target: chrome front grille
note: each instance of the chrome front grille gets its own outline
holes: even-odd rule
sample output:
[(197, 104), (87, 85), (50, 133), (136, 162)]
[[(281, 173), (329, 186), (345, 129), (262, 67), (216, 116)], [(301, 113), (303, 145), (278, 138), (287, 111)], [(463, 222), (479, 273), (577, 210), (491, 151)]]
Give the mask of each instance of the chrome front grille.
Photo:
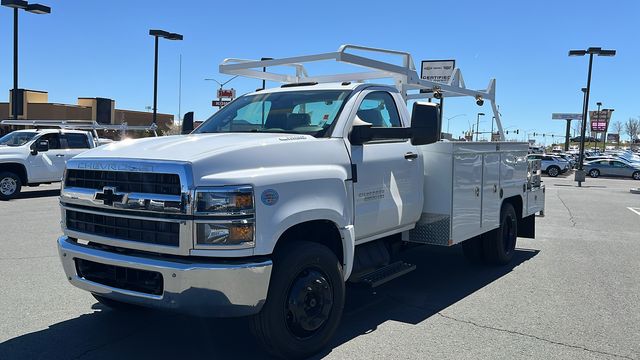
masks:
[(192, 208), (193, 178), (190, 163), (121, 159), (73, 159), (68, 162), (60, 198), (62, 210), (62, 223), (65, 234), (69, 237), (111, 246), (137, 250), (179, 255), (187, 255), (193, 247), (193, 212)]
[(143, 172), (109, 171), (99, 170), (74, 169), (68, 169), (64, 186), (100, 190), (109, 187), (116, 188), (119, 192), (130, 193), (143, 193), (169, 195), (181, 195), (181, 185), (179, 175), (175, 174)]
[(90, 234), (98, 236), (149, 244), (178, 247), (180, 227), (178, 223), (143, 219), (110, 216), (107, 214), (97, 214), (68, 209), (66, 209), (66, 225), (69, 230)]

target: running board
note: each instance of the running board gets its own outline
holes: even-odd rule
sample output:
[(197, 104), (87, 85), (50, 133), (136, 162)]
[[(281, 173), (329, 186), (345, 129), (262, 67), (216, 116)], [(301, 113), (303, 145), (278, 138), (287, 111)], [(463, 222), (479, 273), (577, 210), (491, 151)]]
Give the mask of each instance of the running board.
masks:
[(361, 276), (359, 282), (364, 284), (372, 288), (377, 287), (385, 283), (408, 273), (416, 269), (416, 265), (406, 263), (402, 261), (398, 261), (388, 265)]

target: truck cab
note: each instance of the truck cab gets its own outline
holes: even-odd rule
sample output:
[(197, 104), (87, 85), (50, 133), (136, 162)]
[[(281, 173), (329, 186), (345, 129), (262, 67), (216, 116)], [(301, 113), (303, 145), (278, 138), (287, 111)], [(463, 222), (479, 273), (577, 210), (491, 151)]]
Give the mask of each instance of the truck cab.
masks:
[(43, 183), (49, 183), (61, 181), (67, 161), (78, 154), (95, 147), (94, 140), (90, 133), (85, 131), (49, 129), (33, 129), (29, 130), (18, 130), (10, 133), (0, 138), (0, 200), (8, 200), (17, 196), (20, 192), (22, 186), (36, 186)]

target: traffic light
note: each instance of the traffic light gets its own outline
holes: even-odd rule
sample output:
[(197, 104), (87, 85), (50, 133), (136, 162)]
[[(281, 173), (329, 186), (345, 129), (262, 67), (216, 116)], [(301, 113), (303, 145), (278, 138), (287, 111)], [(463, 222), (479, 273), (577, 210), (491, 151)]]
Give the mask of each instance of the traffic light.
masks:
[(517, 129), (516, 132), (516, 134), (519, 134), (519, 129)]
[(534, 132), (533, 135), (535, 137), (538, 135)]

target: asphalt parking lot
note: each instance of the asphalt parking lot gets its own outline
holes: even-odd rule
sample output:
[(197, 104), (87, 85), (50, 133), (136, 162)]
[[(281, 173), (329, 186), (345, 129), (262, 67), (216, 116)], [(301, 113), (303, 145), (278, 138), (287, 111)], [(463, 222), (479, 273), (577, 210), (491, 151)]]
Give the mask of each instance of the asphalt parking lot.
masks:
[[(446, 248), (422, 247), (407, 254), (407, 260), (418, 265), (417, 270), (372, 292), (349, 288), (347, 306), (339, 332), (330, 348), (320, 355), (330, 359), (365, 359), (380, 358), (409, 359), (504, 359), (525, 358), (554, 359), (640, 359), (640, 195), (629, 194), (629, 188), (640, 186), (640, 182), (623, 179), (588, 179), (582, 188), (576, 187), (570, 175), (552, 179), (545, 176), (547, 206), (545, 218), (538, 218), (536, 240), (519, 239), (517, 256), (511, 266), (500, 268), (475, 267), (466, 263), (458, 247)], [(0, 202), (0, 330), (0, 359), (60, 359), (169, 358), (189, 359), (218, 358), (264, 358), (263, 354), (248, 332), (245, 319), (207, 320), (149, 311), (138, 313), (117, 313), (103, 308), (87, 293), (68, 285), (59, 263), (55, 242), (60, 233), (57, 184), (26, 190), (21, 198), (8, 202)]]

